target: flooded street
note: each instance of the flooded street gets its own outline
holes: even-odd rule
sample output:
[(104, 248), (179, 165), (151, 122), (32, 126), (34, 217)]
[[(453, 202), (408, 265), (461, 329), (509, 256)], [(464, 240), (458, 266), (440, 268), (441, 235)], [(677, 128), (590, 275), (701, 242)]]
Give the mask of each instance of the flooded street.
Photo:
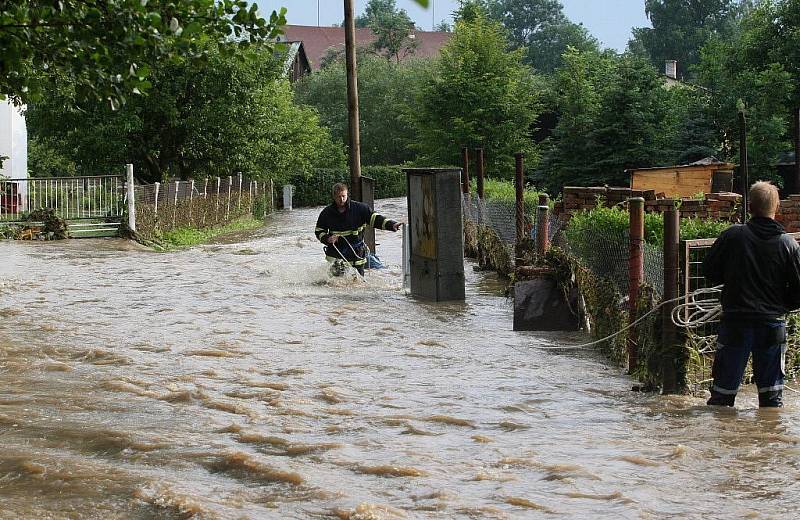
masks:
[[(327, 279), (327, 265), (313, 233), (318, 209), (303, 209), (270, 217), (267, 227), (213, 244), (173, 253), (153, 253), (124, 240), (78, 240), (46, 243), (0, 242), (0, 519), (12, 519), (531, 518), (788, 518), (797, 514), (800, 491), (800, 395), (788, 391), (783, 412), (759, 413), (752, 387), (739, 397), (736, 411), (707, 409), (700, 398), (655, 396), (630, 392), (632, 381), (591, 351), (546, 350), (547, 344), (584, 342), (585, 335), (561, 336), (511, 332), (512, 308), (494, 274), (468, 271), (466, 304), (429, 304), (413, 300), (401, 291), (401, 233), (378, 232), (379, 254), (390, 268), (367, 274), (367, 283)], [(405, 200), (379, 201), (377, 210), (391, 218), (405, 215)]]

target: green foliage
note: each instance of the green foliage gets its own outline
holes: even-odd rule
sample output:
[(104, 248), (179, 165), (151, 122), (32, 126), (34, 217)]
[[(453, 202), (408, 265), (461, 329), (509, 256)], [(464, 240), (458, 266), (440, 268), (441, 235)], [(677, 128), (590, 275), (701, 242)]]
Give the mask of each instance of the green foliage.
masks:
[[(298, 207), (305, 206), (311, 206), (326, 205), (332, 203), (331, 188), (335, 183), (340, 182), (350, 185), (350, 174), (348, 168), (337, 168), (333, 169), (315, 169), (310, 176), (294, 176), (290, 182), (294, 186), (293, 205)], [(371, 178), (375, 180), (376, 188), (375, 199), (401, 197), (406, 195), (406, 177), (400, 166), (372, 166), (362, 168), (362, 176)]]
[[(490, 179), (485, 179), (484, 184), (484, 201), (494, 200), (503, 201), (514, 206), (516, 199), (516, 188), (513, 182)], [(529, 186), (524, 189), (523, 196), (524, 206), (526, 214), (534, 214), (538, 205), (538, 200), (540, 193), (534, 188)], [(474, 179), (471, 182), (471, 190), (475, 193), (477, 185)]]
[(509, 51), (503, 27), (479, 14), (473, 21), (457, 21), (455, 33), (441, 52), (436, 74), (420, 88), (416, 118), (418, 139), (416, 145), (421, 153), (417, 162), (431, 164), (459, 164), (460, 146), (483, 146), (486, 151), (488, 175), (510, 177), (513, 170), (513, 152), (525, 152), (530, 163), (536, 163), (537, 155), (530, 139), (530, 133), (538, 111), (537, 98), (538, 88), (530, 69), (522, 63), (522, 51)]
[(272, 13), (268, 19), (260, 18), (255, 4), (237, 0), (185, 0), (177, 3), (164, 0), (139, 1), (117, 0), (63, 0), (56, 2), (36, 0), (10, 0), (0, 4), (0, 47), (3, 57), (0, 61), (0, 93), (25, 102), (41, 100), (49, 89), (50, 81), (55, 78), (64, 79), (74, 85), (77, 99), (93, 98), (105, 101), (112, 109), (118, 108), (131, 96), (147, 91), (151, 87), (150, 69), (161, 63), (189, 59), (199, 67), (206, 57), (207, 41), (220, 42), (226, 39), (239, 39), (244, 44), (274, 41), (285, 21), (285, 9)]
[(800, 105), (800, 35), (800, 3), (794, 1), (778, 0), (761, 3), (744, 17), (738, 32), (727, 38), (712, 38), (702, 50), (700, 62), (697, 68), (698, 81), (711, 92), (710, 118), (714, 121), (719, 141), (723, 143), (723, 157), (730, 159), (738, 159), (738, 119), (739, 103), (743, 102), (746, 111), (748, 131), (748, 153), (751, 164), (750, 177), (776, 180), (771, 164), (778, 153), (791, 147), (792, 109)]
[(157, 243), (165, 250), (171, 249), (188, 247), (204, 243), (219, 236), (233, 232), (257, 228), (263, 226), (263, 221), (253, 218), (245, 217), (221, 226), (210, 228), (198, 228), (190, 227), (174, 229), (163, 233)]
[[(373, 56), (359, 57), (358, 78), (362, 165), (399, 164), (416, 160), (413, 144), (419, 139), (412, 122), (412, 117), (417, 110), (416, 93), (432, 74), (432, 60), (415, 59), (398, 64)], [(334, 142), (346, 146), (348, 142), (348, 127), (345, 65), (342, 61), (336, 61), (319, 71), (306, 77), (295, 85), (296, 98), (298, 102), (315, 108), (322, 124), (330, 130)]]
[(28, 140), (28, 173), (30, 177), (68, 177), (76, 175), (77, 169), (73, 160), (68, 156), (59, 150), (58, 143), (50, 139), (34, 138)]
[(683, 99), (665, 89), (656, 71), (644, 60), (631, 55), (616, 56), (610, 53), (582, 52), (572, 49), (564, 55), (564, 66), (557, 71), (555, 83), (558, 110), (561, 115), (545, 153), (541, 168), (550, 191), (559, 191), (564, 184), (581, 185), (625, 185), (629, 182), (625, 169), (647, 167), (674, 162), (668, 151), (677, 141), (677, 122), (673, 115), (675, 108), (669, 104)]
[[(624, 237), (629, 231), (629, 215), (627, 210), (615, 207), (610, 208), (601, 205), (593, 209), (576, 212), (570, 220), (565, 232), (568, 242), (575, 244), (579, 243), (584, 237), (591, 236)], [(729, 221), (708, 219), (688, 218), (681, 219), (680, 232), (680, 240), (686, 240), (716, 237), (731, 225)], [(644, 222), (645, 242), (656, 246), (663, 247), (663, 215), (659, 213), (645, 213)]]
[(701, 48), (709, 39), (716, 35), (729, 35), (734, 31), (739, 3), (735, 0), (704, 0), (700, 1), (672, 0), (645, 0), (645, 11), (653, 27), (634, 28), (630, 47), (642, 50), (657, 69), (663, 70), (666, 60), (676, 60), (678, 64), (678, 76), (682, 77), (691, 73), (691, 67), (699, 62)]
[(563, 7), (558, 0), (487, 0), (485, 4), (489, 17), (503, 24), (509, 34), (509, 40), (514, 47), (524, 49), (526, 62), (539, 71), (550, 73), (562, 65), (562, 55), (570, 47), (583, 51), (599, 51), (599, 43), (583, 26), (569, 21), (563, 12)]
[[(170, 177), (186, 178), (235, 174), (241, 172), (253, 179), (279, 178), (310, 169), (314, 165), (340, 166), (344, 159), (341, 148), (333, 145), (328, 132), (319, 126), (318, 118), (312, 109), (294, 104), (291, 90), (286, 79), (277, 79), (278, 69), (270, 48), (243, 48), (237, 44), (227, 44), (225, 51), (215, 46), (207, 50), (208, 66), (200, 67), (189, 61), (161, 64), (150, 73), (152, 84), (149, 96), (131, 98), (122, 111), (112, 111), (102, 103), (90, 101), (75, 109), (75, 84), (65, 83), (58, 92), (28, 109), (28, 131), (36, 143), (46, 143), (54, 154), (74, 163), (76, 173), (87, 175), (117, 172), (123, 163), (133, 163), (138, 177), (151, 183)], [(238, 59), (227, 58), (233, 52)]]

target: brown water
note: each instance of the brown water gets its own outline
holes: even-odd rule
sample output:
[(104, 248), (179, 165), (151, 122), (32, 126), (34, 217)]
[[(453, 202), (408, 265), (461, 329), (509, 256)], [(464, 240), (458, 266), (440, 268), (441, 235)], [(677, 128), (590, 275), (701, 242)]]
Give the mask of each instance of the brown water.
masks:
[[(551, 341), (581, 341), (583, 337), (511, 333), (511, 308), (493, 275), (468, 271), (466, 304), (423, 304), (402, 294), (399, 234), (379, 233), (380, 252), (390, 269), (368, 274), (369, 283), (328, 282), (320, 248), (312, 236), (316, 210), (301, 210), (274, 216), (266, 228), (221, 243), (168, 254), (151, 253), (122, 240), (90, 240), (49, 243), (1, 242), (0, 252), (0, 519), (336, 518), (787, 518), (796, 514), (800, 487), (800, 415), (796, 393), (787, 395), (788, 407), (780, 413), (758, 413), (752, 389), (740, 398), (737, 411), (714, 411), (695, 398), (643, 395), (630, 392), (631, 380), (592, 353), (543, 350)], [(378, 205), (389, 216), (402, 215), (405, 201), (393, 200)]]

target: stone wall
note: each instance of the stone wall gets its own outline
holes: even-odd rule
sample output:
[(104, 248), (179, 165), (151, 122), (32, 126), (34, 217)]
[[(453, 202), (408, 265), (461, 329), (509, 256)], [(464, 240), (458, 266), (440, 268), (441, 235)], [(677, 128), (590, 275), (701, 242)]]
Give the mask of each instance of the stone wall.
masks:
[(781, 201), (778, 213), (775, 219), (783, 225), (787, 232), (800, 232), (800, 195), (789, 195), (788, 199)]

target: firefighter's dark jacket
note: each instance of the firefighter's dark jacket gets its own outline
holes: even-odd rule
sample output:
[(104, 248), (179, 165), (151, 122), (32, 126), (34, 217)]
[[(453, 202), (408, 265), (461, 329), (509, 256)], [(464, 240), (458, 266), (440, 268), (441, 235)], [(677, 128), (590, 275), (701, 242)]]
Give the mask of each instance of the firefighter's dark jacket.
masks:
[(754, 217), (745, 225), (734, 225), (723, 232), (715, 242), (703, 261), (703, 269), (706, 279), (713, 285), (724, 284), (722, 295), (723, 318), (727, 320), (766, 320), (781, 319), (785, 313), (800, 308), (800, 247), (794, 238), (786, 234), (782, 226), (770, 218)]
[[(354, 265), (362, 265), (367, 262), (362, 253), (363, 247), (363, 235), (365, 228), (369, 225), (379, 229), (394, 231), (395, 221), (388, 219), (381, 215), (376, 213), (366, 204), (356, 201), (347, 200), (347, 205), (344, 212), (340, 212), (335, 203), (325, 207), (318, 217), (315, 233), (319, 241), (326, 245), (325, 250), (327, 257), (334, 259), (343, 257)], [(335, 248), (330, 246), (326, 240), (333, 235), (338, 235), (339, 239), (334, 244)], [(353, 254), (353, 250), (357, 252), (357, 256)]]

